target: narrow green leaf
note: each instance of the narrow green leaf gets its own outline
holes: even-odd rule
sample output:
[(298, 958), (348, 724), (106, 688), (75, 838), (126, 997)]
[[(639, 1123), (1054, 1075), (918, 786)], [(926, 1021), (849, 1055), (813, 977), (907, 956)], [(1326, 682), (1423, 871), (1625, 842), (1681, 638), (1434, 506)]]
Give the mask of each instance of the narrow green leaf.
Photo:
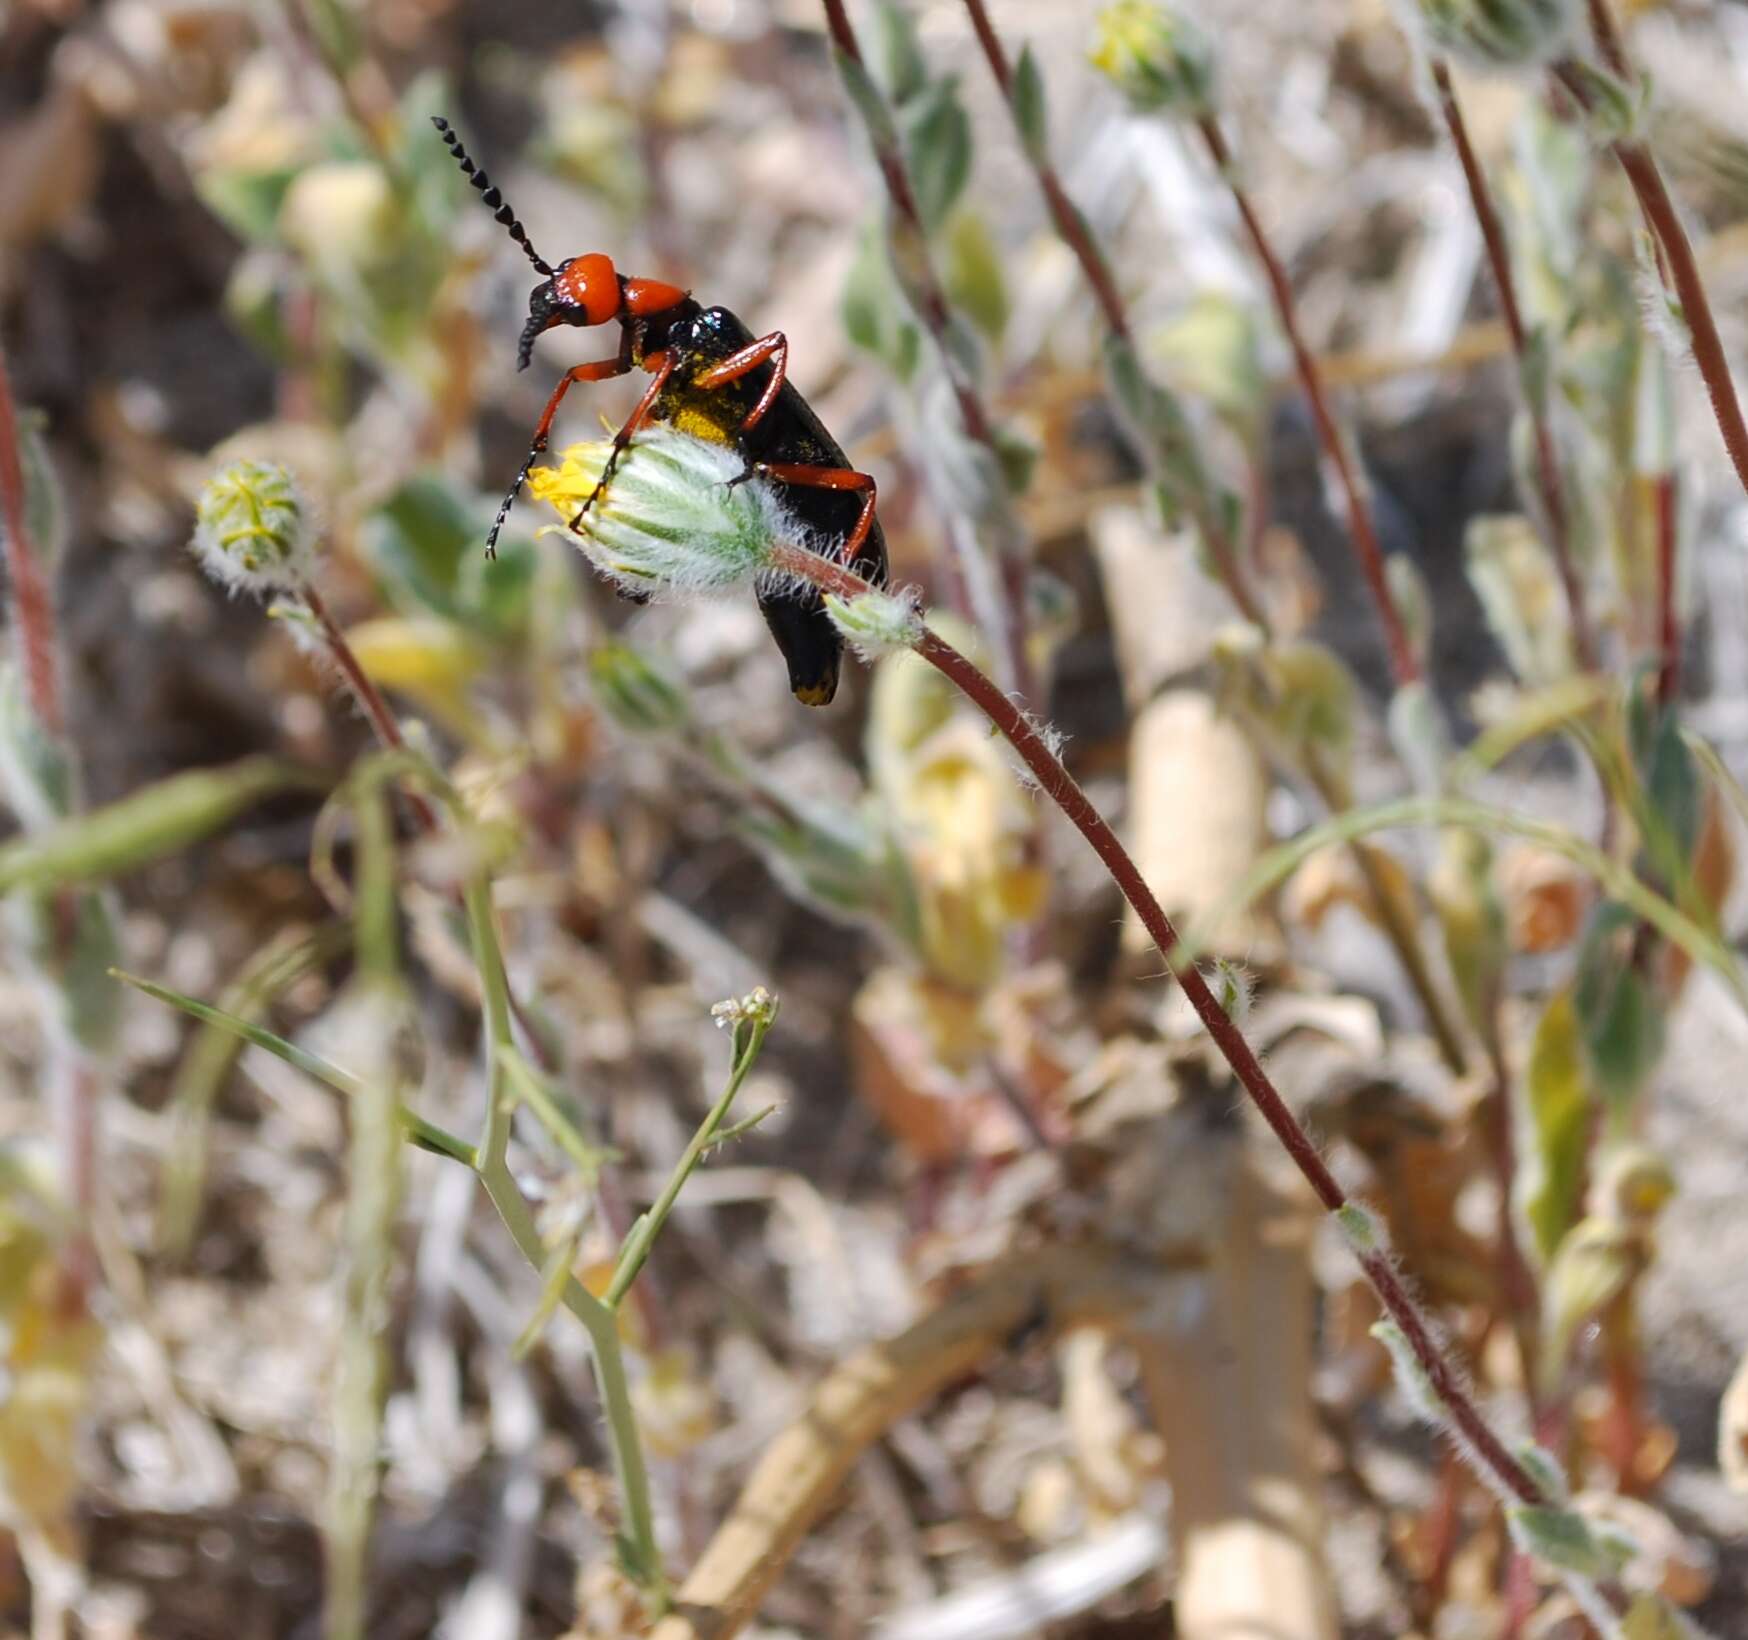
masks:
[(901, 106), (921, 94), (928, 84), (928, 74), (914, 22), (908, 9), (883, 0), (872, 12), (872, 55), (878, 77), (891, 101)]
[(1048, 114), (1046, 90), (1042, 74), (1029, 42), (1023, 47), (1014, 73), (1011, 96), (1012, 114), (1023, 146), (1035, 164), (1048, 164)]
[[(228, 1030), (249, 1044), (260, 1047), (301, 1072), (353, 1099), (365, 1090), (363, 1084), (348, 1071), (254, 1023), (117, 968), (111, 968), (111, 977), (206, 1023)], [(401, 1106), (397, 1115), (409, 1140), (419, 1148), (452, 1158), (473, 1169), (477, 1160), (474, 1149), (463, 1140)]]
[(951, 213), (943, 233), (943, 281), (951, 304), (966, 315), (992, 345), (1000, 341), (1008, 321), (1010, 309), (1003, 258), (984, 218), (972, 208), (961, 208)]
[[(1748, 992), (1731, 949), (1618, 862), (1564, 828), (1462, 798), (1412, 798), (1347, 811), (1313, 827), (1265, 854), (1230, 894), (1202, 920), (1201, 928), (1214, 928), (1278, 886), (1319, 848), (1389, 830), (1425, 826), (1454, 826), (1526, 838), (1575, 863), (1607, 891), (1693, 959), (1715, 970), (1743, 1006), (1748, 1008)], [(1193, 958), (1205, 937), (1193, 929), (1182, 944), (1185, 959)]]
[(1570, 990), (1562, 990), (1549, 1001), (1536, 1030), (1523, 1086), (1529, 1141), (1518, 1178), (1518, 1197), (1544, 1267), (1551, 1262), (1564, 1235), (1578, 1214), (1587, 1149), (1591, 1109), (1586, 1084), (1576, 1011)]
[(522, 1360), (538, 1341), (548, 1323), (563, 1301), (572, 1278), (571, 1274), (581, 1237), (574, 1234), (566, 1237), (550, 1249), (541, 1272), (541, 1291), (535, 1310), (512, 1345), (512, 1357), (517, 1360)]
[(833, 59), (851, 102), (855, 107), (876, 150), (897, 150), (898, 144), (891, 112), (882, 93), (862, 64), (834, 47)]
[(1587, 1058), (1599, 1092), (1619, 1114), (1637, 1097), (1659, 1058), (1664, 1044), (1662, 1009), (1643, 965), (1639, 919), (1627, 907), (1607, 900), (1596, 907), (1589, 920), (1579, 954), (1574, 1000)]
[(939, 230), (963, 192), (971, 173), (973, 147), (970, 120), (959, 98), (956, 81), (947, 79), (935, 82), (921, 97), (900, 112), (905, 135), (904, 152), (920, 216), (931, 237)]
[[(160, 1189), (158, 1240), (172, 1259), (185, 1255), (198, 1214), (206, 1162), (208, 1116), (222, 1084), (241, 1047), (241, 1038), (229, 1027), (209, 1022), (194, 1036), (177, 1067), (166, 1104), (174, 1128)], [(217, 1007), (222, 1011), (251, 1022), (293, 982), (346, 949), (352, 935), (349, 925), (335, 924), (290, 943), (276, 942), (257, 952), (227, 986)]]
[(271, 758), (251, 757), (218, 769), (191, 771), (168, 778), (99, 809), (60, 822), (0, 846), (0, 894), (26, 887), (42, 890), (107, 879), (141, 867), (204, 839), (262, 798), (293, 787), (314, 788), (317, 783), (312, 775)]
[(1545, 687), (1518, 692), (1508, 712), (1477, 735), (1452, 764), (1452, 782), (1459, 787), (1496, 766), (1521, 746), (1594, 715), (1611, 691), (1608, 680), (1593, 674), (1575, 675)]

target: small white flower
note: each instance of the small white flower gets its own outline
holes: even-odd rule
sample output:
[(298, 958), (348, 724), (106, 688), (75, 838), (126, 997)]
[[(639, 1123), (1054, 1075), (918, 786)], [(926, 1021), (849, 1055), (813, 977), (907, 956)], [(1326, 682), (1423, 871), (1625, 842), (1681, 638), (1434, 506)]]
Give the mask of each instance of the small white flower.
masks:
[(207, 482), (198, 501), (196, 529), (190, 546), (206, 573), (222, 587), (262, 595), (276, 591), (295, 591), (307, 584), (314, 570), (316, 558), (315, 531), (309, 507), (289, 470), (275, 463), (246, 460), (231, 463)]
[(775, 1019), (778, 1008), (778, 998), (763, 986), (759, 986), (743, 997), (726, 999), (711, 1006), (711, 1017), (719, 1028), (731, 1029), (743, 1026), (767, 1026)]

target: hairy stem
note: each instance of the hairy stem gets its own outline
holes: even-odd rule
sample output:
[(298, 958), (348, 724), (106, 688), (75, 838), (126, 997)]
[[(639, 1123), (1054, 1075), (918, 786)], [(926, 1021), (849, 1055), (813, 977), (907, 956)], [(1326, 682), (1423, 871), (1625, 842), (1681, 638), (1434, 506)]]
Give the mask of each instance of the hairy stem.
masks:
[(1446, 63), (1435, 59), (1430, 68), (1443, 119), (1459, 160), (1479, 227), (1514, 357), (1533, 436), (1538, 480), (1548, 540), (1567, 604), (1576, 656), (1584, 670), (1594, 670), (1598, 662), (1582, 584), (1573, 556), (1565, 493), (1544, 394), (1532, 384), (1527, 335), (1515, 288), (1506, 241), (1485, 173), (1474, 150)]
[(0, 351), (0, 525), (4, 526), (6, 571), (11, 591), (11, 615), (30, 708), (44, 732), (58, 737), (65, 727), (59, 672), (57, 630), (48, 578), (29, 529), (16, 414), (4, 354)]
[(1392, 669), (1398, 688), (1419, 680), (1421, 672), (1385, 573), (1384, 556), (1376, 532), (1372, 512), (1344, 440), (1330, 408), (1321, 373), (1300, 328), (1295, 298), (1286, 271), (1237, 173), (1231, 153), (1215, 116), (1205, 116), (1196, 123), (1212, 160), (1229, 189), (1270, 290), (1275, 312), (1290, 345), (1299, 379), (1308, 400), (1318, 438), (1345, 500), (1350, 542), (1379, 616)]
[[(306, 583), (301, 592), (302, 599), (318, 626), (326, 649), (380, 744), (387, 750), (399, 750), (406, 744), (397, 718), (357, 657), (345, 635), (314, 585)], [(435, 812), (423, 793), (409, 789), (405, 798), (421, 829), (427, 832), (435, 832), (438, 823)]]
[[(1748, 492), (1748, 425), (1736, 392), (1722, 340), (1699, 271), (1697, 260), (1677, 207), (1650, 148), (1636, 138), (1620, 138), (1609, 145), (1634, 192), (1642, 214), (1660, 252), (1661, 267), (1678, 300), (1690, 338), (1692, 350), (1728, 455), (1744, 488)], [(1624, 52), (1602, 0), (1592, 0), (1592, 19), (1605, 60), (1619, 77), (1629, 77)], [(1554, 66), (1554, 77), (1587, 113), (1595, 102), (1577, 66), (1569, 62)]]
[[(965, 656), (926, 626), (912, 647), (982, 711), (1031, 771), (1041, 789), (1083, 836), (1146, 928), (1229, 1067), (1325, 1209), (1334, 1214), (1350, 1200), (1325, 1163), (1318, 1148), (1271, 1081), (1251, 1047), (1193, 963), (1173, 961), (1180, 936), (1123, 845), (1023, 711)], [(1390, 1317), (1396, 1321), (1465, 1448), (1493, 1486), (1528, 1504), (1550, 1502), (1485, 1420), (1398, 1271), (1383, 1252), (1359, 1252), (1359, 1261)], [(851, 571), (798, 547), (780, 544), (773, 553), (773, 568), (806, 580), (842, 598), (861, 597), (874, 589)]]

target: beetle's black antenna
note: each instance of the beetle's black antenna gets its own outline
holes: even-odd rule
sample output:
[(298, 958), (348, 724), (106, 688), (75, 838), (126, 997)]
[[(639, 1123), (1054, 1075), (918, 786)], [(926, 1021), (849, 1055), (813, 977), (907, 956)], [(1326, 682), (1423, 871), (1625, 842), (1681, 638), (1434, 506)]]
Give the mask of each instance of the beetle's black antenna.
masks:
[(439, 116), (432, 116), (432, 120), (462, 170), (476, 189), (480, 191), (487, 206), (493, 210), (496, 221), (506, 228), (510, 236), (523, 250), (538, 272), (550, 278), (555, 270), (536, 253), (521, 222), (486, 173), (475, 165), (447, 120)]

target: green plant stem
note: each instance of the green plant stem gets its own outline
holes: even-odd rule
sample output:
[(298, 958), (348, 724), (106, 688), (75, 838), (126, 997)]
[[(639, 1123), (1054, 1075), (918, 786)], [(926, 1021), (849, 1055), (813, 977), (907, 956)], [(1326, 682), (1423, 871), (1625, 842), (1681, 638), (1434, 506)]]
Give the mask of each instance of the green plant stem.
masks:
[(1394, 678), (1399, 688), (1419, 680), (1421, 671), (1389, 584), (1372, 512), (1329, 404), (1319, 367), (1303, 336), (1290, 280), (1236, 170), (1231, 153), (1215, 116), (1207, 115), (1195, 122), (1216, 168), (1229, 189), (1267, 283), (1279, 322), (1286, 335), (1321, 445), (1346, 503), (1349, 540), (1379, 617)]
[[(1463, 798), (1418, 796), (1336, 815), (1266, 854), (1220, 906), (1207, 913), (1206, 926), (1212, 928), (1283, 881), (1318, 848), (1387, 830), (1431, 826), (1455, 826), (1522, 837), (1566, 858), (1592, 876), (1604, 890), (1696, 960), (1713, 969), (1748, 1010), (1748, 990), (1730, 949), (1702, 926), (1640, 880), (1630, 868), (1562, 828)], [(1192, 931), (1191, 950), (1199, 944)]]
[(756, 1059), (770, 1025), (769, 1017), (754, 1023), (737, 1046), (736, 1056), (723, 1091), (691, 1139), (654, 1204), (640, 1216), (625, 1239), (603, 1303), (615, 1311), (631, 1289), (686, 1182), (711, 1144), (715, 1141), (731, 1107)]
[(1444, 122), (1456, 151), (1479, 227), (1517, 369), (1524, 405), (1530, 420), (1548, 540), (1568, 608), (1575, 653), (1584, 670), (1596, 669), (1596, 649), (1581, 581), (1573, 556), (1564, 488), (1544, 394), (1532, 383), (1526, 331), (1512, 273), (1509, 251), (1484, 170), (1473, 147), (1446, 62), (1434, 58), (1429, 67)]
[[(644, 1585), (658, 1614), (668, 1609), (669, 1590), (655, 1535), (648, 1477), (620, 1341), (618, 1316), (572, 1277), (567, 1279), (562, 1299), (567, 1309), (581, 1322), (588, 1337), (624, 1519), (625, 1537), (632, 1571)], [(479, 1178), (522, 1256), (537, 1274), (545, 1268), (548, 1254), (532, 1214), (505, 1161), (480, 1162)]]
[[(609, 1434), (609, 1444), (625, 1510), (628, 1546), (638, 1565), (648, 1568), (652, 1598), (665, 1605), (667, 1589), (655, 1540), (649, 1487), (614, 1314), (571, 1277), (562, 1299), (588, 1333)], [(465, 1141), (418, 1116), (398, 1105), (397, 1118), (412, 1143), (462, 1163), (476, 1173), (523, 1257), (537, 1273), (543, 1269), (547, 1256), (535, 1220), (501, 1152), (490, 1160)], [(264, 1050), (352, 1100), (368, 1097), (367, 1085), (349, 1071), (239, 1017), (120, 970), (111, 969), (112, 977)], [(482, 905), (482, 959), (499, 956), (495, 933), (489, 921), (489, 905)], [(507, 1025), (507, 1014), (488, 1003), (487, 1016), (501, 1030)]]
[[(208, 1021), (194, 1037), (180, 1061), (166, 1103), (172, 1134), (166, 1153), (158, 1207), (158, 1244), (172, 1260), (186, 1257), (198, 1219), (207, 1162), (210, 1115), (224, 1078), (236, 1059), (241, 1039), (226, 1025)], [(301, 977), (344, 951), (352, 936), (349, 927), (338, 922), (288, 943), (281, 938), (264, 947), (235, 975), (220, 997), (220, 1010), (235, 1017), (252, 1018)]]
[[(506, 1085), (505, 1052), (513, 1048), (507, 978), (487, 877), (475, 876), (464, 888), (464, 903), (482, 987), (488, 1044), (487, 1101), (478, 1148), (477, 1171), (488, 1195), (521, 1252), (537, 1273), (545, 1268), (547, 1253), (531, 1212), (512, 1176), (506, 1159), (513, 1105)], [(666, 1610), (668, 1587), (655, 1534), (648, 1477), (624, 1365), (616, 1314), (572, 1278), (566, 1282), (564, 1304), (583, 1324), (588, 1335), (625, 1521), (626, 1546), (634, 1571), (660, 1610)]]
[[(1436, 980), (1411, 913), (1394, 892), (1382, 862), (1365, 843), (1355, 838), (1347, 843), (1349, 853), (1366, 884), (1382, 928), (1420, 1002), (1442, 1059), (1455, 1076), (1466, 1075), (1468, 1059), (1463, 1034)], [(1313, 745), (1307, 747), (1302, 762), (1305, 774), (1332, 816), (1349, 810), (1352, 797)]]
[[(1313, 1141), (1274, 1086), (1241, 1031), (1222, 1008), (1200, 971), (1179, 952), (1179, 934), (1119, 839), (1020, 708), (959, 651), (926, 626), (912, 647), (982, 710), (1035, 776), (1042, 791), (1083, 835), (1153, 939), (1223, 1058), (1324, 1208), (1333, 1214), (1350, 1203)], [(1356, 1251), (1357, 1259), (1387, 1312), (1400, 1328), (1465, 1451), (1493, 1487), (1528, 1504), (1552, 1503), (1487, 1423), (1396, 1268), (1383, 1251)], [(839, 564), (783, 543), (773, 550), (773, 567), (848, 599), (862, 596), (874, 589)]]

